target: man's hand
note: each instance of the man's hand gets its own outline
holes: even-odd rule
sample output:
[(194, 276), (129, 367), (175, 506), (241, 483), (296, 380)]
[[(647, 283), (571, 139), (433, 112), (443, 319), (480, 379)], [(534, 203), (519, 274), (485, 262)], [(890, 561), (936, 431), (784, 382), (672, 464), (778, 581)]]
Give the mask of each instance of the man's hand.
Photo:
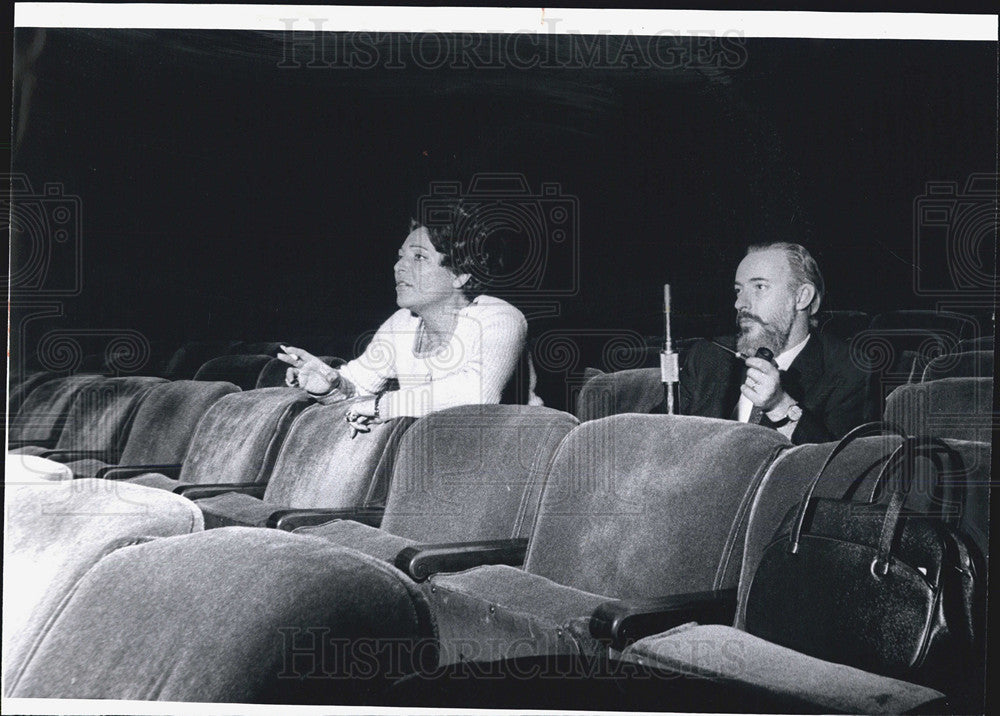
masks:
[(288, 346), (281, 346), (281, 352), (277, 353), (278, 358), (290, 366), (286, 372), (286, 384), (292, 387), (300, 387), (313, 395), (323, 395), (329, 392), (340, 383), (340, 376), (337, 371), (306, 350)]
[(779, 370), (774, 363), (757, 357), (748, 357), (745, 362), (747, 366), (747, 373), (746, 380), (741, 387), (741, 393), (751, 401), (753, 405), (760, 407), (766, 412), (770, 412), (780, 404), (791, 400), (781, 387)]

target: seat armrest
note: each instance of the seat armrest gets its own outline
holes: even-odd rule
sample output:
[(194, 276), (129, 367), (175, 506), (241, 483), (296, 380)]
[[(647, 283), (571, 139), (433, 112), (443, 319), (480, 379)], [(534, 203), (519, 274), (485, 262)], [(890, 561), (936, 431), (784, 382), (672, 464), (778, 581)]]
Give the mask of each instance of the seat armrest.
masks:
[(36, 440), (29, 439), (25, 440), (8, 440), (8, 451), (31, 446), (36, 446), (41, 448), (52, 449), (55, 447), (57, 440)]
[(64, 450), (49, 450), (42, 454), (41, 457), (64, 463), (77, 460), (94, 459), (103, 460), (110, 463), (116, 462), (118, 458), (114, 451), (102, 450), (75, 450), (68, 449)]
[(178, 464), (152, 464), (148, 465), (114, 465), (99, 469), (95, 475), (98, 479), (123, 480), (149, 473), (159, 473), (177, 479), (180, 474), (182, 465)]
[(590, 633), (594, 638), (606, 643), (613, 649), (620, 650), (638, 639), (665, 631), (685, 623), (694, 621), (703, 624), (732, 624), (735, 617), (737, 597), (737, 590), (731, 589), (682, 594), (638, 601), (614, 600), (603, 603), (595, 609), (590, 620)]
[(189, 484), (181, 484), (173, 488), (172, 492), (179, 494), (192, 500), (204, 499), (227, 493), (237, 493), (246, 494), (262, 499), (266, 488), (266, 484), (254, 483), (209, 483), (199, 484), (191, 483)]
[(523, 564), (527, 550), (528, 538), (418, 545), (407, 547), (400, 551), (394, 561), (395, 566), (416, 581), (422, 581), (439, 572), (456, 572), (478, 566), (491, 565), (503, 565), (518, 566)]
[(266, 522), (267, 527), (290, 531), (302, 527), (318, 525), (335, 520), (351, 520), (376, 528), (380, 526), (384, 513), (384, 508), (314, 509), (299, 508), (278, 510), (272, 513), (268, 518)]

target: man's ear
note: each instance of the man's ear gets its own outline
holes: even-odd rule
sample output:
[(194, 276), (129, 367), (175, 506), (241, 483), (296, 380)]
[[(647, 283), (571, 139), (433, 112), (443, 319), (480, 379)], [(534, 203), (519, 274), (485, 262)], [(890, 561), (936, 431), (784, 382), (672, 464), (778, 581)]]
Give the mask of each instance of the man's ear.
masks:
[(796, 292), (796, 302), (795, 306), (796, 310), (804, 310), (809, 308), (813, 301), (816, 295), (816, 289), (812, 284), (806, 283), (802, 283), (798, 288)]
[(453, 287), (457, 289), (461, 288), (468, 282), (472, 275), (468, 273), (463, 273), (461, 274), (457, 274), (453, 280)]

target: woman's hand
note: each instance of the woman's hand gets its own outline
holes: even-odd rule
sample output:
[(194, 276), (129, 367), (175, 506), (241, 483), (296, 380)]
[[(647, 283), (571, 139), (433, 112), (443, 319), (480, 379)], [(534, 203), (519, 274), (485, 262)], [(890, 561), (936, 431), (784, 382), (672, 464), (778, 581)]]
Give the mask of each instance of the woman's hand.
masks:
[(358, 432), (365, 433), (370, 432), (372, 424), (380, 422), (376, 404), (377, 398), (373, 397), (360, 400), (352, 404), (350, 408), (346, 414), (345, 419), (349, 424), (352, 431), (351, 438), (355, 437)]
[(292, 387), (300, 387), (313, 395), (324, 395), (328, 393), (340, 383), (340, 376), (337, 371), (312, 354), (302, 349), (282, 345), (277, 357), (290, 366), (286, 372), (286, 384)]

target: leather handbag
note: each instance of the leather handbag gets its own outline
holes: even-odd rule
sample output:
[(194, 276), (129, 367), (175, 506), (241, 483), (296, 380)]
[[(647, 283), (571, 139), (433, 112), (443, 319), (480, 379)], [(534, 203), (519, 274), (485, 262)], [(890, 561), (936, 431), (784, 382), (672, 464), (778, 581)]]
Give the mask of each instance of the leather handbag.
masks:
[[(834, 447), (810, 485), (802, 501), (787, 514), (774, 540), (766, 547), (747, 595), (746, 630), (754, 635), (814, 657), (951, 691), (969, 671), (982, 670), (975, 657), (978, 628), (977, 579), (967, 542), (939, 516), (915, 515), (903, 509), (917, 457), (931, 457), (935, 465), (952, 449), (938, 438), (909, 438), (896, 427), (871, 422), (852, 431)], [(884, 463), (872, 492), (894, 477), (896, 485), (885, 485), (888, 501), (863, 503), (845, 499), (816, 498), (813, 493), (836, 456), (857, 437), (895, 432), (904, 439)]]

